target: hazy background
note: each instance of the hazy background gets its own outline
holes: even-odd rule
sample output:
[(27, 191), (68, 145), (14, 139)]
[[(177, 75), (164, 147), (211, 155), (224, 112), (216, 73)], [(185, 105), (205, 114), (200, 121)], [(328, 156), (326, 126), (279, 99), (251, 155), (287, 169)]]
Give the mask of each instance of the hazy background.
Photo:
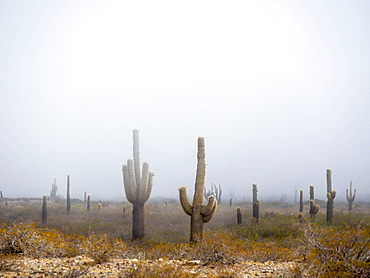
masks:
[(338, 191), (337, 200), (344, 200), (350, 179), (357, 190), (357, 200), (369, 200), (370, 192), (370, 1), (144, 1), (21, 1), (1, 0), (0, 5), (0, 188), (6, 197), (39, 197), (50, 192), (55, 177), (59, 187), (58, 194), (66, 195), (66, 175), (71, 174), (71, 197), (82, 199), (85, 190), (95, 199), (126, 200), (123, 188), (121, 167), (132, 154), (132, 128), (140, 129), (141, 162), (148, 161), (155, 174), (152, 196), (177, 197), (179, 187), (186, 184), (192, 197), (195, 179), (197, 136), (206, 137), (207, 187), (212, 183), (222, 184), (224, 201), (228, 200), (231, 188), (235, 191), (235, 198), (251, 200), (251, 183), (258, 183), (259, 199), (278, 198), (283, 194), (292, 199), (295, 189), (304, 189), (308, 200), (308, 185), (315, 185), (316, 198), (326, 199), (326, 168), (333, 169), (333, 188)]

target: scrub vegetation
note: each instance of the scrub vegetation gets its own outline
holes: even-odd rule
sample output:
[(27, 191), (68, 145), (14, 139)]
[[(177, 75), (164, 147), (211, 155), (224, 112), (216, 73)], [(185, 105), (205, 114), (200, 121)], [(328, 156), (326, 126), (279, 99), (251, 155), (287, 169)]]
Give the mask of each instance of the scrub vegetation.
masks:
[[(279, 262), (296, 262), (288, 274), (292, 277), (302, 277), (306, 275), (318, 277), (368, 277), (370, 273), (370, 204), (358, 204), (354, 210), (349, 213), (347, 204), (340, 204), (336, 206), (332, 224), (328, 224), (326, 220), (325, 207), (317, 214), (315, 223), (311, 223), (308, 211), (304, 211), (303, 222), (297, 222), (296, 211), (300, 204), (261, 203), (259, 221), (255, 222), (251, 203), (238, 203), (244, 221), (238, 225), (236, 208), (225, 204), (220, 204), (212, 221), (205, 224), (203, 237), (197, 244), (189, 243), (189, 218), (184, 214), (180, 203), (168, 203), (166, 207), (161, 204), (147, 204), (146, 237), (140, 240), (132, 240), (132, 205), (128, 203), (118, 203), (107, 201), (91, 202), (91, 209), (87, 212), (85, 201), (71, 200), (72, 210), (67, 215), (64, 201), (57, 202), (48, 201), (47, 220), (42, 222), (42, 200), (29, 202), (21, 201), (10, 202), (8, 206), (0, 203), (0, 252), (1, 256), (0, 270), (4, 270), (14, 256), (37, 258), (73, 257), (81, 255), (90, 257), (96, 265), (115, 258), (128, 259), (137, 259), (139, 267), (132, 270), (132, 277), (151, 277), (146, 275), (159, 275), (164, 269), (153, 269), (143, 264), (144, 260), (199, 260), (202, 265), (230, 266), (247, 261), (262, 262), (272, 261)], [(181, 268), (167, 268), (173, 277), (186, 277)], [(238, 277), (230, 275), (221, 277)], [(100, 202), (101, 208), (97, 209)]]

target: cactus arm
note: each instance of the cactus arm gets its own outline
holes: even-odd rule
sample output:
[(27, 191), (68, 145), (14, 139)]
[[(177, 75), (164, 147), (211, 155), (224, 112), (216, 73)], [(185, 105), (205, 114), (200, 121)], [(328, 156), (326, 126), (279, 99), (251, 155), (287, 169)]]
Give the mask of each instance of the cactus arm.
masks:
[(141, 184), (140, 187), (138, 189), (138, 201), (139, 205), (143, 205), (147, 200), (145, 199), (147, 196), (148, 187), (149, 177), (149, 164), (146, 162), (143, 163), (142, 174)]
[(331, 197), (333, 200), (336, 196), (336, 190), (333, 190), (331, 193)]
[(319, 211), (320, 207), (317, 203), (317, 205), (315, 205), (314, 210), (314, 214), (317, 214)]
[(149, 172), (148, 187), (146, 193), (145, 191), (146, 196), (145, 197), (145, 201), (143, 202), (146, 202), (149, 198), (152, 190), (153, 182), (154, 173), (153, 172)]
[(217, 200), (215, 196), (213, 195), (211, 195), (208, 199), (208, 201), (206, 205), (201, 208), (200, 213), (204, 216), (208, 215), (212, 211), (214, 206), (217, 204)]
[(187, 193), (187, 188), (185, 186), (181, 186), (179, 189), (179, 192), (180, 202), (183, 209), (186, 214), (191, 216), (192, 214), (192, 206), (189, 201)]
[(127, 198), (129, 202), (134, 203), (137, 201), (137, 188), (135, 180), (134, 165), (134, 163), (132, 159), (128, 159), (127, 162), (127, 183), (124, 184), (126, 195)]
[(207, 223), (208, 222), (212, 219), (217, 209), (217, 200), (215, 200), (214, 204), (212, 208), (212, 209), (209, 214), (205, 215), (202, 215), (202, 219), (203, 223)]

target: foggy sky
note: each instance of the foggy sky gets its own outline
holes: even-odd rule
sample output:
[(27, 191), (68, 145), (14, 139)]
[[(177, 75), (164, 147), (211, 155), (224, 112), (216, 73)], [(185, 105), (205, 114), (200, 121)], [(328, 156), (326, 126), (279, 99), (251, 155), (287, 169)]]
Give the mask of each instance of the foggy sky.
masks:
[(92, 199), (112, 199), (125, 201), (121, 167), (132, 155), (132, 129), (140, 129), (141, 162), (148, 161), (155, 177), (151, 196), (177, 197), (179, 186), (186, 185), (192, 197), (195, 179), (197, 136), (206, 137), (206, 187), (213, 183), (223, 185), (223, 200), (228, 199), (230, 190), (234, 190), (237, 198), (250, 200), (252, 183), (258, 183), (259, 198), (278, 197), (284, 192), (292, 199), (295, 189), (304, 189), (304, 199), (308, 199), (308, 189), (311, 184), (315, 186), (315, 198), (326, 199), (326, 168), (333, 169), (333, 189), (338, 191), (337, 200), (344, 200), (350, 179), (357, 190), (358, 200), (370, 197), (370, 83), (370, 31), (370, 1), (291, 1), (0, 1), (0, 189), (6, 197), (39, 197), (50, 192), (55, 177), (59, 187), (58, 194), (66, 195), (66, 175), (71, 174), (71, 197), (82, 199), (84, 190), (92, 195)]

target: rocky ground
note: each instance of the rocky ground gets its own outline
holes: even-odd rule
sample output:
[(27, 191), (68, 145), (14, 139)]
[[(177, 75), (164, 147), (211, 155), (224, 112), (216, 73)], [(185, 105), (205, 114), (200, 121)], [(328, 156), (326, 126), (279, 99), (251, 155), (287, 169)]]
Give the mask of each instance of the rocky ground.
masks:
[[(140, 261), (136, 259), (124, 259), (120, 260), (116, 259), (100, 264), (94, 264), (92, 260), (86, 257), (78, 256), (79, 257), (64, 259), (33, 259), (25, 258), (13, 259), (10, 261), (3, 261), (0, 267), (0, 277), (104, 277), (157, 277), (158, 273), (162, 273), (160, 277), (243, 277), (286, 277), (289, 269), (293, 267), (295, 263), (289, 262), (282, 263), (272, 262), (259, 263), (257, 262), (248, 262), (235, 264), (227, 266), (202, 265), (199, 261), (166, 260), (160, 259), (153, 261)], [(151, 273), (157, 273), (156, 276), (150, 276)]]

